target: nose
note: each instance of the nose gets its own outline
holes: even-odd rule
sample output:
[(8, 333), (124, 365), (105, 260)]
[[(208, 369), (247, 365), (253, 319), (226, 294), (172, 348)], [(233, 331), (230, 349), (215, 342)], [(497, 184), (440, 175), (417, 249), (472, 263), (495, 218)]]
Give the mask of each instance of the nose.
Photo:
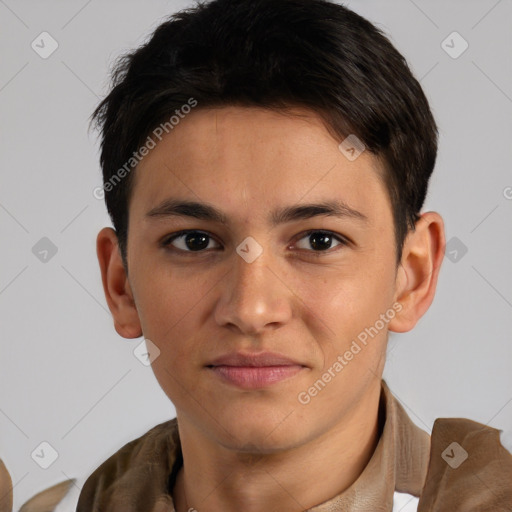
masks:
[(276, 329), (288, 322), (292, 316), (293, 303), (293, 293), (287, 285), (276, 261), (269, 250), (265, 250), (252, 262), (247, 261), (234, 251), (232, 268), (221, 283), (222, 291), (215, 310), (215, 319), (218, 325), (235, 329), (246, 335), (256, 335), (268, 330)]

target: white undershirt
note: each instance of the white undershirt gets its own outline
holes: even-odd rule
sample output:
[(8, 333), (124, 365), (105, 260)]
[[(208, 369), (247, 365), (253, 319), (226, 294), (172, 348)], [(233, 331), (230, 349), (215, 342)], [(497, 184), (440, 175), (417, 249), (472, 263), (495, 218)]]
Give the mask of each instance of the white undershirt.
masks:
[(417, 512), (419, 498), (409, 494), (396, 492), (395, 491), (393, 501), (393, 507), (392, 512)]

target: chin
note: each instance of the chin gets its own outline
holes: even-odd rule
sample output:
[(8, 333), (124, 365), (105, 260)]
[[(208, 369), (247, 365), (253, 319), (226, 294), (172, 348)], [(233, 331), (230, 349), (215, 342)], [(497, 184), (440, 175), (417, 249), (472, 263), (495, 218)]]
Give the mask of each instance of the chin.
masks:
[(301, 441), (300, 426), (290, 422), (290, 418), (283, 421), (286, 416), (275, 419), (275, 415), (271, 414), (266, 415), (261, 414), (257, 415), (247, 415), (243, 417), (236, 415), (231, 418), (225, 414), (219, 423), (226, 428), (219, 428), (219, 424), (210, 425), (216, 430), (216, 436), (221, 444), (227, 448), (246, 453), (272, 453), (290, 448)]

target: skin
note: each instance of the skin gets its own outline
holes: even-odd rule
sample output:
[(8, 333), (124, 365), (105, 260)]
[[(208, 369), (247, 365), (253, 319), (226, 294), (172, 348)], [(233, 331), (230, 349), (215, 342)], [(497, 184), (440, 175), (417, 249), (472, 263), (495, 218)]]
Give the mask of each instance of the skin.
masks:
[[(443, 218), (435, 212), (425, 212), (406, 240), (400, 265), (396, 266), (391, 206), (378, 159), (366, 150), (354, 162), (346, 158), (316, 112), (296, 107), (288, 115), (257, 107), (231, 107), (195, 110), (158, 143), (137, 167), (129, 211), (128, 276), (121, 262), (115, 231), (104, 227), (97, 236), (97, 251), (106, 298), (118, 333), (127, 339), (143, 335), (161, 350), (152, 365), (157, 380), (176, 408), (185, 466), (179, 474), (173, 495), (177, 511), (231, 512), (301, 511), (328, 500), (351, 486), (369, 462), (379, 438), (378, 405), (389, 330), (402, 333), (411, 330), (433, 301), (445, 245)], [(230, 351), (275, 351), (298, 361), (305, 367), (294, 376), (261, 389), (247, 390), (226, 383), (204, 365)], [(353, 339), (399, 302), (402, 308), (307, 405), (298, 401), (298, 394), (308, 390), (349, 348)], [(339, 199), (366, 216), (368, 221), (324, 215), (272, 225), (268, 213), (285, 206), (314, 203)], [(228, 224), (182, 216), (146, 217), (146, 213), (168, 198), (205, 202), (224, 212)], [(161, 241), (184, 228), (211, 234), (206, 250), (192, 252), (183, 237), (164, 248)], [(330, 247), (318, 250), (305, 231), (322, 229), (348, 240), (345, 246), (333, 238)], [(254, 238), (264, 251), (250, 264), (234, 250), (248, 235)]]

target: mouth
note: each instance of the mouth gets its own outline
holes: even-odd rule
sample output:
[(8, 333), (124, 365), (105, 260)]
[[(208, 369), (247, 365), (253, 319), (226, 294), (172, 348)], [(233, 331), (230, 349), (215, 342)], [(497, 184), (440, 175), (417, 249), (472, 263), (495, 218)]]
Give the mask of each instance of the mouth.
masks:
[(219, 357), (210, 364), (206, 366), (213, 374), (224, 382), (245, 389), (254, 389), (263, 388), (286, 380), (296, 375), (307, 367), (281, 354), (265, 352), (264, 353), (254, 354), (233, 353)]
[(305, 367), (297, 365), (288, 365), (261, 367), (245, 367), (221, 365), (219, 366), (208, 366), (211, 370), (215, 374), (225, 381), (229, 383), (245, 389), (256, 389), (265, 387), (280, 382), (293, 376), (300, 372)]

